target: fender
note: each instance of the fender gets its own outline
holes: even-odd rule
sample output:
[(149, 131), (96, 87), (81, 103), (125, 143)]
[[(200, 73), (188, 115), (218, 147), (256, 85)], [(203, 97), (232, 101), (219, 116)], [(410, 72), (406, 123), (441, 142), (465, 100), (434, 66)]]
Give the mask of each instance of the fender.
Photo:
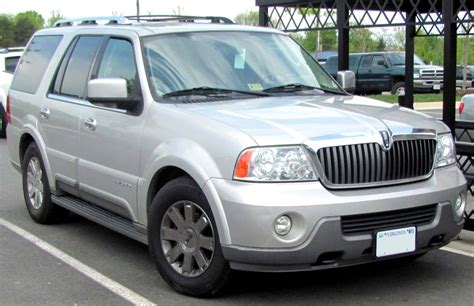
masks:
[[(50, 164), (46, 150), (46, 146), (43, 139), (38, 131), (31, 123), (27, 123), (21, 128), (20, 133), (18, 140), (21, 140), (22, 135), (29, 134), (33, 138), (36, 143), (41, 155), (46, 172), (51, 191), (51, 192), (55, 193), (55, 187), (54, 183), (55, 181), (51, 169)], [(19, 151), (20, 142), (18, 142), (17, 146)]]
[(225, 241), (225, 238), (229, 232), (224, 210), (219, 200), (214, 198), (218, 195), (204, 188), (204, 187), (209, 178), (222, 176), (215, 162), (203, 147), (199, 144), (186, 139), (175, 139), (164, 142), (155, 149), (144, 165), (142, 170), (143, 175), (138, 184), (138, 211), (139, 223), (147, 225), (147, 197), (151, 182), (155, 174), (161, 169), (171, 166), (181, 169), (185, 172), (202, 188), (209, 203), (213, 214), (215, 216), (216, 224), (220, 239)]

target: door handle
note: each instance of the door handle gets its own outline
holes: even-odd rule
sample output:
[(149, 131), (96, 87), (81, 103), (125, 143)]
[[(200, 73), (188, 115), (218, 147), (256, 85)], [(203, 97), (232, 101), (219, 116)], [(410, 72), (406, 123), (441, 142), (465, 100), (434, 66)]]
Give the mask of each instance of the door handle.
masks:
[(45, 107), (42, 107), (40, 110), (40, 114), (42, 118), (47, 119), (50, 117), (50, 112), (49, 108)]
[(97, 122), (96, 120), (92, 118), (89, 118), (84, 121), (85, 128), (86, 127), (88, 129), (92, 131), (95, 131), (97, 126)]

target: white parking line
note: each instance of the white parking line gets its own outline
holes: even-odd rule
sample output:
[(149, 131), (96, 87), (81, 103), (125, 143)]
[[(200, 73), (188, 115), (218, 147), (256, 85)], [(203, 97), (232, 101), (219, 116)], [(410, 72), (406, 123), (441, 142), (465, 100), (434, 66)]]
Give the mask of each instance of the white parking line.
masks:
[(0, 218), (0, 224), (34, 244), (41, 249), (60, 260), (99, 284), (126, 300), (135, 305), (157, 305), (129, 289), (88, 266), (84, 264), (34, 235), (4, 219)]
[(441, 250), (450, 252), (466, 256), (470, 257), (474, 257), (474, 254), (466, 251), (456, 249), (449, 247), (442, 247)]

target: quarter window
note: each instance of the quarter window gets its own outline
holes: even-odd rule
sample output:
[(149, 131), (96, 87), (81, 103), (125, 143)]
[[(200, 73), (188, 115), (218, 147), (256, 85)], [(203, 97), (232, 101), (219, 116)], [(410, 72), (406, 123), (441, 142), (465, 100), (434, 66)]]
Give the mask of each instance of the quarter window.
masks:
[(18, 68), (11, 86), (12, 89), (33, 94), (35, 94), (42, 80), (46, 70), (63, 36), (54, 35), (56, 36), (35, 36), (32, 40), (25, 52), (19, 64)]
[(10, 73), (14, 73), (17, 65), (20, 59), (20, 56), (16, 56), (14, 57), (6, 57), (5, 60), (5, 71)]

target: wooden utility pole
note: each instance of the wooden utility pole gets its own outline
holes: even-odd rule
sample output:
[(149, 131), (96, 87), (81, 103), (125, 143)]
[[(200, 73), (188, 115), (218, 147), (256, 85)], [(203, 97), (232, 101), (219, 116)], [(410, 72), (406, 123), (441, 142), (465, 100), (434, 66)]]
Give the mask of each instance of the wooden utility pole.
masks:
[(140, 4), (139, 2), (141, 1), (137, 0), (136, 3), (137, 17), (137, 21), (140, 21), (140, 16), (139, 18), (140, 14)]

